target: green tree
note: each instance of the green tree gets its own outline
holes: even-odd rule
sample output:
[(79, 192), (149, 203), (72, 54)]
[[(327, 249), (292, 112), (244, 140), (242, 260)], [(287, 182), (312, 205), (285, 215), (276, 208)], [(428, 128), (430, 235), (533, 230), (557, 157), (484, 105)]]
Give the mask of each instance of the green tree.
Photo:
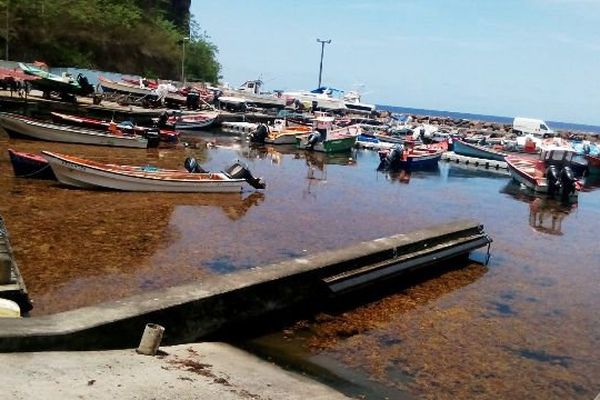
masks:
[[(0, 44), (4, 45), (8, 39), (10, 59), (26, 61), (41, 60), (52, 66), (69, 66), (100, 69), (125, 73), (143, 74), (150, 71), (164, 79), (178, 79), (180, 75), (181, 55), (181, 39), (189, 33), (189, 27), (179, 28), (165, 17), (170, 1), (164, 0), (0, 0), (0, 13), (8, 11), (9, 30), (0, 28)], [(215, 81), (221, 68), (216, 59), (217, 48), (210, 42), (205, 34), (198, 36), (191, 34), (192, 39), (188, 46), (189, 50), (186, 60), (190, 77)]]

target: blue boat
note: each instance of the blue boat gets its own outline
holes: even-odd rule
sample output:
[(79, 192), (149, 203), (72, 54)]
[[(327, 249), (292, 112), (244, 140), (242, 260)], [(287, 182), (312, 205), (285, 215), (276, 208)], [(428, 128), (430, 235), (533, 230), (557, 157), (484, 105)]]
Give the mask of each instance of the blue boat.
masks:
[(465, 156), (485, 159), (492, 160), (503, 161), (508, 154), (501, 152), (482, 146), (476, 144), (468, 143), (464, 141), (460, 140), (455, 140), (453, 143), (453, 149), (454, 153)]
[(571, 144), (575, 151), (577, 153), (581, 155), (588, 155), (597, 157), (600, 156), (600, 147), (595, 143), (588, 141), (572, 141)]
[(377, 170), (424, 170), (437, 168), (439, 162), (444, 151), (440, 150), (430, 151), (432, 150), (406, 149), (401, 144), (388, 151), (379, 151), (380, 160), (380, 164)]

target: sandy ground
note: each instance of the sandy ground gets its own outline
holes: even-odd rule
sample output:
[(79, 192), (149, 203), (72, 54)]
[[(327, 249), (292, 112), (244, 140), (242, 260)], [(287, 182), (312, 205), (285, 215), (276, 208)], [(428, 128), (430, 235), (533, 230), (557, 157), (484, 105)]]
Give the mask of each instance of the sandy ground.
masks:
[(134, 350), (79, 352), (49, 352), (0, 354), (0, 373), (2, 384), (2, 399), (217, 399), (221, 400), (236, 399), (346, 399), (347, 397), (326, 386), (294, 373), (283, 370), (248, 353), (223, 343), (198, 343), (161, 348), (161, 353), (154, 357), (137, 354)]

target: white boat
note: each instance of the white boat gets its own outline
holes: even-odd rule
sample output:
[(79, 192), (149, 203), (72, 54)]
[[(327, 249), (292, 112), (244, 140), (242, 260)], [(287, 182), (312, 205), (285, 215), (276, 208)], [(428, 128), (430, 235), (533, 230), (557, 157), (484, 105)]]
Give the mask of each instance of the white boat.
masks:
[(259, 106), (283, 108), (286, 104), (285, 99), (280, 95), (272, 93), (262, 93), (260, 90), (263, 84), (262, 80), (251, 80), (245, 82), (239, 87), (236, 89), (229, 89), (227, 88), (223, 90), (223, 95), (218, 97), (218, 101), (233, 104), (254, 104)]
[(45, 151), (41, 152), (48, 161), (59, 182), (69, 186), (87, 189), (105, 189), (127, 191), (166, 192), (241, 192), (246, 182), (257, 188), (264, 188), (263, 180), (252, 177), (249, 181), (248, 175), (244, 178), (240, 177), (238, 163), (231, 167), (228, 172), (205, 172), (197, 168), (195, 172), (165, 169), (149, 166), (132, 166), (101, 163), (72, 156)]
[(110, 146), (119, 147), (144, 148), (148, 147), (148, 140), (138, 135), (129, 136), (121, 135), (115, 135), (105, 132), (77, 128), (64, 125), (59, 125), (29, 118), (15, 114), (3, 113), (0, 116), (0, 126), (11, 136), (31, 138), (46, 141)]
[(370, 114), (371, 112), (375, 111), (376, 107), (372, 104), (362, 103), (360, 94), (356, 91), (350, 91), (344, 95), (343, 98), (344, 99), (346, 108), (351, 111), (356, 112), (362, 113), (366, 113)]
[(342, 110), (347, 110), (346, 103), (343, 99), (339, 98), (333, 96), (333, 89), (321, 87), (312, 91), (297, 91), (283, 92), (283, 96), (286, 100), (287, 103), (293, 103), (294, 101), (298, 101), (303, 104), (305, 108), (318, 108), (318, 109), (335, 111)]

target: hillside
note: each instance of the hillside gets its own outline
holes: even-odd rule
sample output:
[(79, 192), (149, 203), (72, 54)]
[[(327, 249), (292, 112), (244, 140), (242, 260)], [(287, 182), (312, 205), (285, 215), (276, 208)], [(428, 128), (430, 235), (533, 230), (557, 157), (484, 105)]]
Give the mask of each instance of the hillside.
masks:
[[(189, 14), (190, 0), (30, 0), (26, 1), (0, 0), (0, 18), (4, 19), (8, 8), (8, 59), (25, 61), (42, 60), (53, 67), (66, 66), (97, 69), (171, 79), (179, 79), (181, 73), (182, 37), (192, 38), (186, 43), (186, 74), (187, 78), (216, 82), (220, 68), (216, 58), (217, 49), (200, 30)], [(6, 40), (6, 29), (0, 29), (0, 54), (3, 59)]]

